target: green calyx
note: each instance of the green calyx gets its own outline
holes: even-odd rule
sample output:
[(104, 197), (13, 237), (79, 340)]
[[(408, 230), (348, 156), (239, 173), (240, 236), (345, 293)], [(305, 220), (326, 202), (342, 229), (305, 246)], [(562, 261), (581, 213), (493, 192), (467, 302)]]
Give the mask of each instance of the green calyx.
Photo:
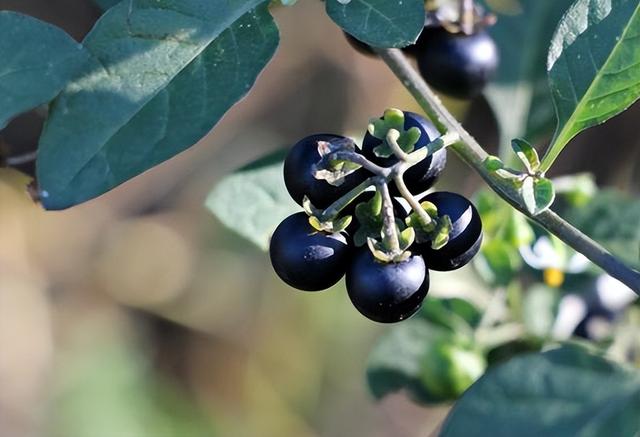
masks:
[(334, 142), (318, 141), (318, 151), (321, 157), (320, 161), (315, 164), (312, 169), (314, 177), (319, 180), (324, 180), (328, 183), (334, 186), (341, 186), (347, 176), (361, 168), (360, 165), (348, 160), (338, 159), (335, 157), (341, 152), (347, 152), (352, 153), (356, 151), (356, 144), (351, 140), (346, 141), (338, 141)]
[(449, 237), (452, 227), (451, 218), (447, 215), (439, 216), (436, 206), (430, 202), (421, 202), (421, 206), (431, 219), (429, 223), (425, 224), (419, 215), (414, 211), (404, 220), (407, 226), (415, 229), (416, 235), (416, 240), (418, 243), (431, 242), (432, 249), (438, 250), (445, 246), (449, 241)]
[(417, 127), (413, 127), (407, 130), (404, 129), (405, 119), (404, 112), (394, 108), (386, 109), (381, 119), (371, 119), (368, 128), (369, 134), (381, 140), (382, 144), (374, 148), (374, 154), (379, 157), (385, 158), (393, 155), (393, 151), (387, 141), (387, 136), (390, 131), (394, 130), (398, 132), (397, 139), (397, 144), (405, 153), (409, 153), (413, 151), (421, 135), (420, 131)]
[(383, 239), (377, 239), (370, 237), (367, 238), (367, 244), (374, 257), (379, 261), (385, 263), (397, 263), (405, 261), (410, 258), (412, 254), (408, 249), (415, 242), (415, 229), (408, 227), (401, 231), (397, 225), (395, 230), (397, 234), (399, 243), (399, 249), (397, 252), (392, 250)]
[(316, 231), (320, 232), (335, 233), (344, 231), (352, 222), (353, 217), (349, 215), (342, 217), (337, 217), (331, 220), (323, 220), (323, 211), (313, 206), (307, 195), (303, 199), (303, 208), (309, 216), (309, 223)]

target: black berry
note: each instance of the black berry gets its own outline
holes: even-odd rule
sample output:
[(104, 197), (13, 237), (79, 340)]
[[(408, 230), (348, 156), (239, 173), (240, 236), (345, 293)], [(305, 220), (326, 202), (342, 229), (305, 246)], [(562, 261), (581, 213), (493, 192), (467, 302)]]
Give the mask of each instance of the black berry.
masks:
[(428, 268), (433, 270), (448, 271), (457, 269), (467, 264), (476, 254), (480, 248), (483, 236), (481, 219), (477, 210), (469, 200), (459, 194), (447, 192), (435, 192), (427, 195), (421, 200), (433, 203), (438, 208), (438, 216), (448, 215), (452, 223), (452, 227), (447, 244), (438, 250), (434, 250), (429, 242), (412, 245), (411, 250), (422, 255)]
[(324, 209), (340, 197), (362, 182), (367, 176), (363, 170), (359, 170), (346, 177), (344, 183), (339, 186), (334, 186), (323, 180), (316, 179), (313, 174), (313, 167), (321, 158), (318, 152), (318, 141), (324, 141), (328, 142), (349, 140), (345, 137), (329, 134), (317, 134), (306, 137), (294, 145), (287, 155), (284, 165), (284, 178), (286, 187), (293, 200), (302, 205), (304, 195), (308, 196), (311, 202), (315, 207)]
[(497, 69), (499, 58), (497, 46), (489, 34), (484, 31), (469, 35), (462, 33), (451, 33), (442, 28), (428, 28), (423, 31), (416, 55), (420, 72), (427, 82), (437, 90), (454, 97), (466, 99), (472, 98), (480, 94), (487, 83), (494, 75)]
[[(409, 169), (404, 175), (404, 181), (410, 191), (415, 194), (421, 193), (432, 187), (443, 170), (446, 164), (446, 149), (441, 149)], [(426, 146), (440, 135), (434, 124), (418, 114), (405, 111), (404, 114), (405, 118), (404, 129), (408, 130), (413, 127), (417, 127), (420, 131), (421, 135), (413, 150), (417, 150)], [(397, 162), (397, 158), (393, 156), (386, 158), (377, 157), (373, 150), (382, 143), (383, 139), (378, 139), (367, 132), (363, 140), (362, 151), (363, 155), (375, 163), (382, 166), (390, 166)], [(398, 195), (395, 185), (391, 183), (390, 187), (392, 195)]]
[(408, 260), (398, 263), (383, 263), (376, 260), (368, 248), (363, 248), (356, 253), (346, 273), (346, 286), (350, 299), (358, 311), (371, 320), (382, 323), (393, 323), (406, 319), (418, 311), (429, 289), (429, 275), (421, 256), (411, 256)]
[(301, 212), (288, 217), (276, 228), (270, 243), (270, 257), (274, 270), (283, 281), (295, 288), (307, 291), (319, 291), (330, 287), (339, 281), (344, 274), (349, 261), (350, 249), (345, 236), (339, 233), (333, 234), (318, 232), (309, 225), (307, 214)]

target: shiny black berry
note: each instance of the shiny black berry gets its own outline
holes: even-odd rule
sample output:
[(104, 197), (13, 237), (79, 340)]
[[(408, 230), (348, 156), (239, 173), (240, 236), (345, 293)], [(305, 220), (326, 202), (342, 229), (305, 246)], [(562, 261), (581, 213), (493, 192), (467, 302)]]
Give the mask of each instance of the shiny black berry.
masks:
[(479, 251), (483, 236), (481, 219), (475, 206), (465, 197), (455, 193), (445, 192), (435, 192), (427, 195), (421, 201), (427, 201), (433, 203), (437, 208), (439, 216), (448, 215), (452, 223), (452, 227), (447, 244), (438, 250), (434, 250), (429, 242), (412, 245), (411, 250), (422, 255), (428, 268), (432, 270), (445, 271), (455, 270), (467, 264)]
[(483, 31), (468, 35), (461, 33), (451, 33), (442, 28), (426, 28), (421, 36), (419, 46), (415, 48), (419, 68), (422, 75), (429, 84), (442, 93), (458, 98), (469, 99), (479, 95), (494, 75), (498, 67), (499, 57), (497, 46), (489, 34)]
[(270, 246), (270, 257), (274, 270), (283, 281), (295, 288), (307, 291), (317, 291), (326, 289), (337, 283), (343, 276), (350, 259), (350, 249), (345, 236), (339, 233), (333, 234), (318, 232), (312, 228), (305, 213), (301, 212), (288, 217), (277, 227), (271, 239)]
[(286, 187), (293, 200), (302, 205), (304, 195), (308, 196), (311, 202), (315, 207), (324, 209), (340, 197), (362, 182), (367, 176), (364, 170), (359, 170), (346, 177), (344, 183), (339, 186), (334, 186), (323, 180), (316, 179), (313, 174), (313, 167), (321, 158), (318, 152), (318, 141), (332, 142), (337, 141), (348, 141), (345, 137), (329, 134), (317, 134), (306, 137), (294, 145), (287, 155), (284, 165), (284, 179)]
[[(404, 175), (404, 181), (410, 191), (414, 194), (422, 193), (433, 186), (446, 165), (446, 149), (441, 149), (409, 169)], [(408, 130), (413, 127), (417, 127), (420, 131), (421, 135), (413, 150), (417, 150), (426, 146), (440, 135), (434, 124), (419, 114), (406, 111), (404, 113), (405, 118), (404, 129)], [(382, 140), (375, 137), (367, 132), (363, 141), (362, 150), (363, 155), (375, 163), (382, 166), (390, 166), (397, 162), (397, 158), (393, 156), (386, 158), (377, 157), (373, 150), (382, 143)], [(390, 184), (390, 188), (392, 195), (399, 195), (394, 184)]]
[(358, 311), (371, 320), (382, 323), (393, 323), (406, 319), (418, 311), (429, 289), (429, 273), (421, 256), (411, 256), (408, 260), (398, 263), (383, 263), (376, 260), (368, 248), (363, 248), (356, 253), (346, 273), (346, 286), (350, 299)]

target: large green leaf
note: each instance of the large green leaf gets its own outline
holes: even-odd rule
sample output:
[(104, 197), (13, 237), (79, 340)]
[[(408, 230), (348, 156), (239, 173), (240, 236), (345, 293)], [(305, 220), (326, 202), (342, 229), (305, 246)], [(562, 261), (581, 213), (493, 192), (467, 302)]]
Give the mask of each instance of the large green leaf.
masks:
[(424, 4), (423, 0), (404, 0), (400, 1), (378, 0), (352, 0), (348, 2), (341, 2), (337, 0), (326, 0), (326, 10), (329, 16), (344, 30), (358, 39), (374, 47), (403, 47), (415, 42), (423, 27), (425, 17)]
[(257, 76), (272, 56), (278, 43), (278, 31), (262, 0), (184, 0), (179, 2), (143, 0), (132, 0), (120, 3), (107, 11), (84, 41), (85, 45), (95, 58), (93, 65), (77, 80), (72, 83), (55, 102), (41, 139), (37, 165), (37, 172), (44, 206), (49, 209), (62, 209), (95, 197), (191, 146), (209, 131), (230, 107), (247, 93)]
[(543, 169), (547, 169), (570, 140), (581, 131), (601, 123), (625, 110), (640, 97), (640, 3), (636, 0), (578, 0), (564, 16), (553, 39), (548, 58), (549, 79), (559, 124), (551, 148), (543, 160)]
[(554, 114), (545, 68), (548, 49), (556, 24), (571, 4), (573, 0), (555, 0), (551, 1), (531, 0), (522, 0), (515, 2), (504, 2), (493, 0), (486, 0), (498, 17), (498, 21), (489, 31), (498, 44), (501, 60), (496, 80), (487, 87), (486, 96), (496, 115), (500, 129), (503, 150), (507, 153), (510, 140), (519, 136), (534, 141), (553, 130)]
[(601, 358), (574, 347), (566, 347), (544, 353), (521, 356), (490, 370), (466, 392), (450, 413), (440, 433), (440, 437), (473, 437), (477, 436), (508, 437), (563, 437), (636, 436), (640, 428), (640, 377), (637, 372), (631, 372)]
[(0, 129), (4, 127), (10, 119), (19, 114), (52, 100), (64, 87), (84, 66), (89, 56), (82, 46), (60, 29), (31, 17), (8, 11), (0, 11), (0, 27), (2, 34), (0, 41), (0, 101)]
[(226, 226), (264, 250), (268, 249), (270, 236), (281, 221), (288, 216), (302, 209), (292, 200), (285, 187), (283, 176), (283, 152), (277, 152), (239, 170), (220, 181), (209, 195), (206, 201), (207, 208)]

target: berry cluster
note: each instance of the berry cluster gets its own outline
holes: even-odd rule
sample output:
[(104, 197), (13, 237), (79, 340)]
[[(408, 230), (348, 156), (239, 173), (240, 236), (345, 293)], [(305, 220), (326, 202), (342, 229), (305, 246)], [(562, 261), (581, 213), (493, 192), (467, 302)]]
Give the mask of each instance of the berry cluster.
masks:
[[(468, 17), (472, 21), (466, 30), (461, 21), (451, 21), (440, 17), (443, 13), (427, 11), (423, 30), (415, 43), (401, 50), (416, 60), (421, 74), (427, 83), (437, 90), (450, 96), (462, 99), (470, 99), (480, 94), (497, 70), (499, 57), (497, 47), (494, 41), (484, 28), (492, 22), (491, 16), (483, 16), (483, 11), (477, 6)], [(347, 40), (358, 52), (375, 57), (375, 51), (365, 43), (345, 33)]]
[(283, 281), (295, 288), (307, 291), (326, 290), (346, 275), (346, 287), (352, 303), (363, 315), (376, 322), (391, 323), (406, 319), (419, 309), (429, 289), (429, 270), (449, 271), (462, 267), (478, 252), (482, 238), (482, 225), (476, 208), (463, 196), (448, 192), (433, 192), (419, 199), (411, 193), (423, 193), (433, 185), (446, 165), (446, 142), (431, 122), (417, 114), (390, 109), (380, 118), (371, 120), (361, 148), (357, 148), (352, 140), (338, 135), (320, 134), (306, 137), (293, 146), (285, 160), (284, 179), (288, 192), (305, 211), (291, 215), (278, 226), (271, 239), (270, 256), (274, 270)]

